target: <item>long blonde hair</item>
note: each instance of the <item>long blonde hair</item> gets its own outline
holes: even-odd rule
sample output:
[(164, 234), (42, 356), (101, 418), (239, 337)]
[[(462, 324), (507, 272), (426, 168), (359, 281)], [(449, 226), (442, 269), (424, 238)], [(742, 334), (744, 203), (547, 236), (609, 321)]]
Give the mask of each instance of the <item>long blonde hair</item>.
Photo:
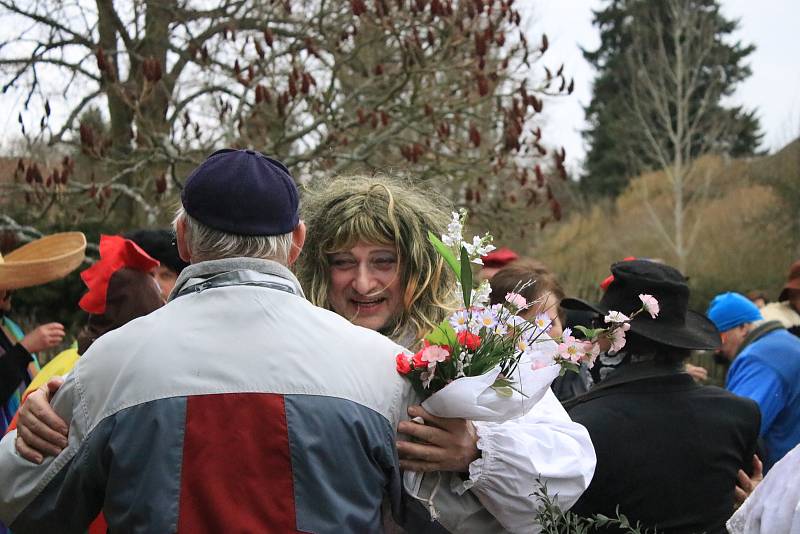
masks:
[(389, 334), (393, 338), (413, 332), (417, 341), (431, 328), (441, 322), (451, 308), (451, 301), (455, 288), (455, 278), (428, 240), (428, 230), (439, 236), (445, 231), (449, 220), (449, 202), (435, 192), (421, 188), (401, 178), (382, 175), (370, 176), (356, 175), (316, 181), (306, 188), (302, 200), (302, 213), (308, 229), (304, 250), (297, 264), (297, 275), (310, 301), (319, 306), (330, 309), (328, 294), (330, 278), (329, 254), (350, 249), (360, 241), (376, 244), (392, 246), (396, 248), (403, 291), (403, 307)]

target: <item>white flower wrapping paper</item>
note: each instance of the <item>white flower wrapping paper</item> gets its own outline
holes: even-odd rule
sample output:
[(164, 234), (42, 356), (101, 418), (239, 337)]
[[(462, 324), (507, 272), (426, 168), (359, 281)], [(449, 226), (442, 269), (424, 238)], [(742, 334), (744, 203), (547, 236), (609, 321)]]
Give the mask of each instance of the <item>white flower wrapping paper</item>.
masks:
[(542, 398), (553, 381), (560, 373), (560, 366), (556, 364), (549, 365), (536, 370), (532, 370), (532, 359), (522, 358), (513, 376), (514, 386), (518, 391), (514, 391), (510, 397), (501, 396), (491, 387), (500, 373), (499, 366), (484, 375), (458, 378), (420, 404), (424, 409), (436, 417), (459, 418), (475, 421), (502, 422), (523, 416)]
[[(556, 344), (549, 340), (542, 343), (543, 347), (537, 349), (522, 357), (512, 377), (515, 390), (511, 396), (501, 396), (492, 386), (501, 371), (500, 366), (483, 375), (472, 377), (462, 377), (452, 382), (421, 403), (422, 407), (433, 416), (451, 418), (461, 418), (473, 421), (484, 421), (500, 423), (521, 417), (543, 398), (553, 381), (560, 374), (561, 366), (552, 363), (534, 368), (534, 362), (552, 362)], [(433, 501), (439, 486), (438, 481), (432, 493), (427, 497), (419, 497), (424, 474), (407, 470), (403, 475), (403, 485), (409, 495), (424, 502), (427, 506), (432, 518), (436, 520), (437, 514)], [(424, 423), (421, 418), (413, 418), (415, 422)]]

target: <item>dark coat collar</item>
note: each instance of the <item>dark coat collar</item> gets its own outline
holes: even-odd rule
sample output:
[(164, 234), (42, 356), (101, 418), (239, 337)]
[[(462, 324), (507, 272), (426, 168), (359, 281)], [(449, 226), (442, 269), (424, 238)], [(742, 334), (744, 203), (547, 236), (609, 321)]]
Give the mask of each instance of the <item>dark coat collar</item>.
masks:
[(589, 391), (564, 403), (564, 407), (568, 410), (577, 405), (619, 390), (622, 386), (629, 385), (634, 386), (647, 381), (657, 380), (658, 384), (670, 387), (676, 386), (682, 389), (688, 387), (697, 386), (692, 377), (682, 370), (682, 366), (673, 364), (668, 365), (649, 361), (639, 363), (629, 364), (619, 368), (605, 380), (595, 386)]

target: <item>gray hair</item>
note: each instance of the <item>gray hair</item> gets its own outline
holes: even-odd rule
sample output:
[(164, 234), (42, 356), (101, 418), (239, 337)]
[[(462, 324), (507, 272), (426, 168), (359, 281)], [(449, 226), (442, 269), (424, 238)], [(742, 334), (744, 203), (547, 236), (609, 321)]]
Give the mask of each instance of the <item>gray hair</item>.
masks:
[(292, 245), (292, 231), (286, 234), (273, 236), (249, 236), (232, 234), (211, 228), (190, 216), (181, 206), (177, 212), (173, 225), (177, 228), (178, 223), (181, 219), (185, 220), (185, 239), (193, 262), (239, 257), (269, 259), (286, 265)]

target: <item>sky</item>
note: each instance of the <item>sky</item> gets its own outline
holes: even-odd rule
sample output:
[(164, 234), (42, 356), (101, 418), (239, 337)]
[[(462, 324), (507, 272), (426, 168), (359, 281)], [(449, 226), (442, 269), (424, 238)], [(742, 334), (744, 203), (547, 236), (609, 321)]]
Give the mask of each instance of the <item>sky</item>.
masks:
[[(726, 17), (739, 20), (740, 26), (733, 38), (756, 45), (756, 49), (747, 61), (753, 72), (751, 77), (739, 85), (729, 104), (757, 110), (764, 135), (761, 147), (772, 153), (800, 135), (800, 38), (797, 31), (800, 26), (800, 3), (796, 0), (721, 0), (722, 12)], [(592, 9), (598, 10), (606, 3), (599, 0), (518, 0), (515, 4), (525, 16), (530, 40), (536, 43), (543, 31), (549, 36), (550, 48), (543, 58), (544, 64), (557, 66), (563, 62), (566, 70), (575, 78), (575, 92), (568, 97), (552, 99), (547, 106), (546, 123), (543, 130), (552, 144), (565, 147), (567, 154), (567, 169), (578, 174), (586, 150), (580, 133), (586, 126), (583, 108), (590, 102), (595, 71), (582, 57), (581, 47), (594, 51), (599, 44), (599, 33), (592, 25)]]

